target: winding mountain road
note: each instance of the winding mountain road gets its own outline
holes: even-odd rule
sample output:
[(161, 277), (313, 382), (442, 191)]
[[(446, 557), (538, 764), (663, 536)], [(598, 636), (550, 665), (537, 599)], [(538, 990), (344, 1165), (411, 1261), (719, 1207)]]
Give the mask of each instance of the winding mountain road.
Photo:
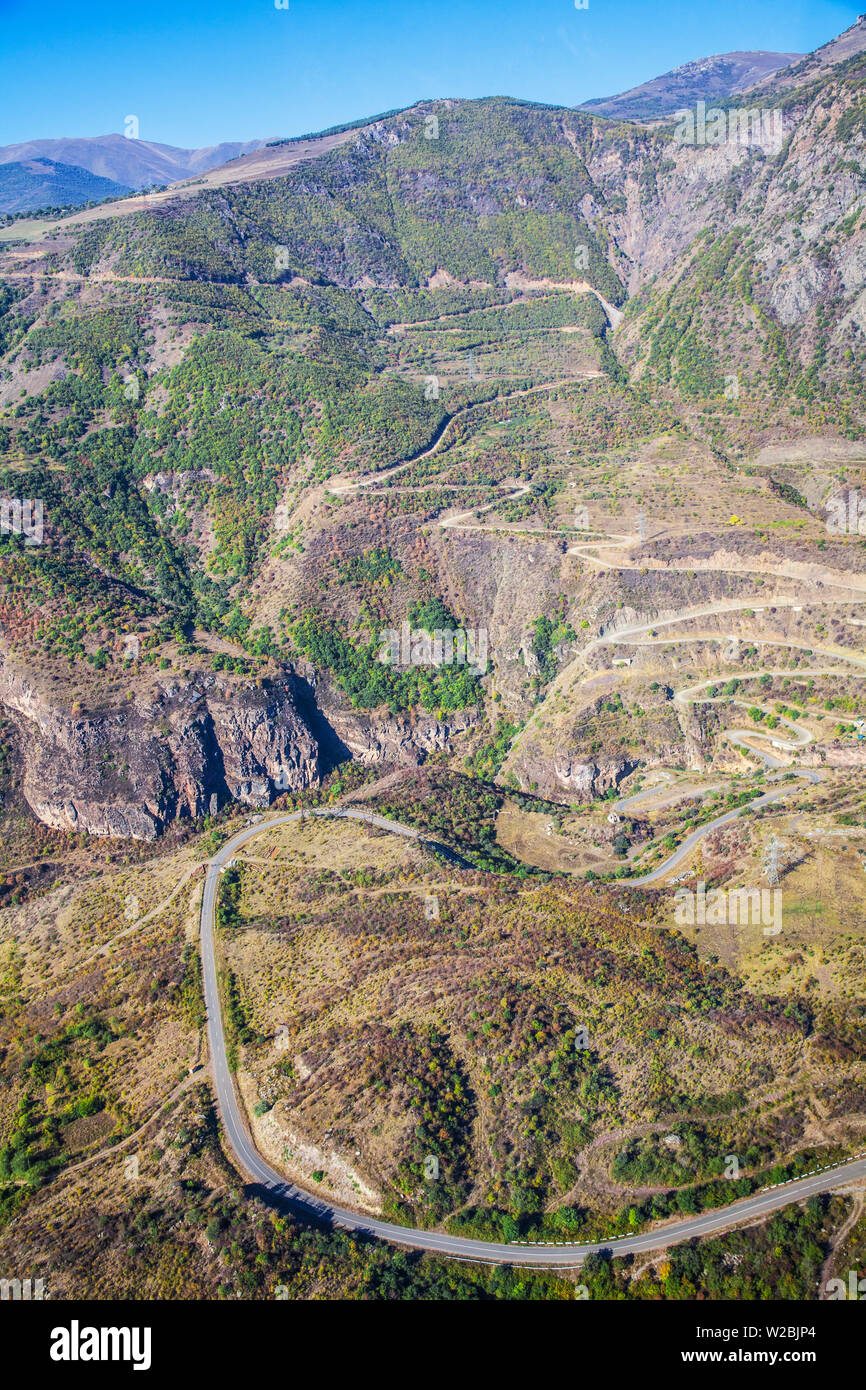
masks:
[(604, 375), (600, 372), (589, 372), (580, 377), (551, 381), (498, 394), (481, 400), (468, 402), (446, 415), (437, 428), (431, 441), (418, 452), (382, 470), (350, 481), (336, 482), (329, 485), (327, 491), (334, 496), (343, 496), (380, 484), (413, 465), (437, 453), (442, 447), (452, 424), (466, 414), (513, 399), (523, 398), (537, 393), (561, 388), (579, 380)]
[(302, 819), (302, 814), (358, 820), (414, 840), (421, 839), (420, 831), (369, 812), (331, 807), (258, 818), (231, 838), (209, 862), (201, 906), (201, 948), (211, 1068), (226, 1138), (240, 1167), (275, 1201), (302, 1217), (419, 1250), (474, 1262), (557, 1268), (576, 1268), (590, 1254), (610, 1249), (619, 1254), (647, 1252), (731, 1228), (743, 1222), (753, 1222), (782, 1207), (866, 1176), (866, 1153), (837, 1166), (830, 1166), (788, 1183), (766, 1189), (720, 1209), (669, 1223), (649, 1232), (592, 1243), (500, 1243), (401, 1226), (336, 1205), (289, 1182), (258, 1153), (249, 1134), (228, 1065), (219, 994), (214, 933), (219, 876), (237, 851), (263, 831)]

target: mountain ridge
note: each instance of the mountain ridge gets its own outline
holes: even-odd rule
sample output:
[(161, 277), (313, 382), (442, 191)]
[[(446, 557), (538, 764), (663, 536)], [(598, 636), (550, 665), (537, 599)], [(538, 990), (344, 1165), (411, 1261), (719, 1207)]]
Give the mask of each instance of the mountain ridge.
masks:
[(811, 53), (804, 55), (790, 66), (769, 74), (749, 90), (757, 93), (769, 89), (781, 93), (795, 86), (811, 81), (835, 67), (845, 63), (866, 50), (866, 15), (861, 15), (851, 26)]
[[(635, 436), (688, 438), (715, 490), (764, 447), (805, 435), (837, 445), (860, 437), (865, 315), (859, 60), (847, 60), (786, 103), (791, 135), (779, 156), (749, 146), (682, 144), (669, 131), (615, 123), (583, 111), (498, 100), (428, 102), (327, 140), (255, 152), (220, 170), (220, 184), (187, 186), (54, 224), (46, 242), (5, 253), (0, 436), (8, 495), (43, 497), (52, 543), (12, 557), (41, 571), (9, 593), (14, 667), (27, 659), (27, 640), (52, 646), (40, 659), (47, 707), (56, 708), (67, 685), (66, 653), (75, 671), (75, 698), (93, 711), (106, 701), (131, 728), (101, 672), (123, 679), (122, 623), (140, 629), (142, 655), (129, 661), (144, 689), (150, 667), (179, 673), (192, 655), (247, 679), (264, 673), (267, 661), (302, 663), (321, 718), (361, 762), (440, 751), (473, 728), (479, 681), (451, 671), (432, 676), (386, 671), (364, 636), (368, 623), (399, 631), (409, 602), (433, 614), (436, 626), (490, 627), (500, 650), (496, 685), (511, 721), (528, 719), (530, 683), (557, 666), (525, 633), (576, 581), (569, 562), (535, 548), (537, 573), (564, 565), (546, 596), (525, 573), (516, 589), (485, 523), (439, 516), (455, 496), (514, 523), (545, 520), (558, 497), (556, 471), (576, 466), (546, 416), (568, 413), (569, 443), (594, 457)], [(552, 794), (623, 777), (634, 760), (627, 743), (572, 735), (545, 743), (528, 730), (514, 774)], [(726, 529), (683, 551), (692, 572), (728, 574), (745, 560), (750, 537)], [(60, 789), (56, 798), (103, 824), (98, 806), (145, 795), (94, 763), (95, 795)], [(643, 598), (627, 605), (645, 612), (678, 604), (671, 577), (647, 564)], [(564, 633), (599, 623), (595, 586), (582, 580)], [(96, 588), (107, 616), (80, 633), (62, 607), (87, 607), (84, 585)], [(50, 618), (30, 640), (18, 593), (42, 593)], [(776, 479), (783, 496), (820, 506), (825, 484)], [(527, 417), (524, 447), (499, 445), (501, 430)], [(392, 493), (366, 493), (377, 472), (404, 474)], [(681, 736), (660, 706), (658, 741), (673, 750)], [(812, 538), (795, 561), (806, 573), (822, 562)], [(276, 779), (258, 763), (246, 780), (266, 781), (265, 799), (277, 793)], [(71, 598), (61, 595), (48, 564), (60, 564)], [(590, 289), (623, 311), (615, 326)], [(405, 544), (417, 497), (417, 550)], [(332, 501), (333, 475), (357, 478)], [(119, 738), (116, 765), (139, 766)], [(487, 423), (478, 461), (466, 444)], [(724, 526), (745, 504), (732, 496)], [(360, 600), (345, 628), (347, 594)], [(523, 479), (508, 497), (489, 491)]]
[(731, 96), (750, 89), (762, 80), (802, 59), (803, 54), (760, 51), (733, 51), (690, 61), (621, 93), (580, 103), (580, 109), (599, 115), (622, 119), (647, 119), (668, 114), (695, 101)]
[[(866, 16), (861, 16), (849, 28), (809, 54), (760, 50), (740, 50), (694, 59), (613, 96), (591, 99), (572, 107), (528, 99), (489, 97), (474, 100), (500, 100), (541, 109), (583, 111), (592, 115), (640, 122), (658, 120), (700, 100), (721, 100), (753, 92), (764, 95), (801, 83), (861, 52), (866, 45)], [(419, 100), (379, 115), (360, 118), (305, 135), (224, 142), (192, 149), (113, 133), (91, 137), (37, 138), (0, 147), (0, 166), (36, 158), (67, 165), (113, 181), (134, 192), (172, 184), (221, 170), (239, 159), (263, 151), (348, 138), (352, 134), (393, 117), (453, 100), (445, 97), (439, 101)]]
[(268, 142), (263, 139), (227, 142), (191, 149), (111, 133), (107, 135), (86, 137), (37, 138), (0, 147), (0, 164), (43, 158), (86, 170), (97, 176), (109, 179), (135, 190), (188, 178), (224, 164), (239, 156), (263, 148)]

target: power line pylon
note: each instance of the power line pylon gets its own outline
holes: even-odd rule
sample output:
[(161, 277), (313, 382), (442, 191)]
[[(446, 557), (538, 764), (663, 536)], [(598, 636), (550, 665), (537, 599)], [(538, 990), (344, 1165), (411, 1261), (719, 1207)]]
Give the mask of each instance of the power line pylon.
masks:
[(781, 863), (780, 854), (780, 847), (774, 835), (766, 851), (764, 873), (770, 886), (774, 887), (779, 884)]

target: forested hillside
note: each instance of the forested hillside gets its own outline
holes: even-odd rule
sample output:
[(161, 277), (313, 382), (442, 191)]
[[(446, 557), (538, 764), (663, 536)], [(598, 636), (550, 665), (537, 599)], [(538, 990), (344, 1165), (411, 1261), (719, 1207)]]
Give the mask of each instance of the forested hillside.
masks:
[[(308, 660), (349, 707), (435, 713), (478, 706), (492, 691), (475, 679), (389, 675), (377, 660), (380, 628), (398, 626), (412, 605), (434, 600), (455, 624), (476, 619), (469, 570), (461, 574), (425, 541), (425, 528), (448, 502), (489, 503), (504, 521), (544, 520), (562, 497), (555, 401), (569, 401), (571, 435), (582, 454), (609, 447), (621, 412), (648, 435), (663, 427), (694, 439), (732, 466), (773, 436), (826, 431), (853, 440), (862, 428), (863, 317), (862, 54), (783, 96), (788, 135), (781, 149), (684, 146), (669, 127), (654, 129), (509, 99), (429, 103), (364, 124), (333, 150), (276, 178), (186, 191), (146, 212), (52, 230), (36, 255), (11, 247), (2, 259), (0, 441), (4, 493), (43, 499), (49, 545), (3, 536), (4, 622), (13, 667), (36, 663), (47, 703), (85, 674), (86, 699), (99, 706), (129, 666), (127, 634), (140, 639), (134, 668), (190, 669), (197, 662), (248, 677), (275, 660)], [(367, 591), (341, 563), (380, 550), (395, 554), (396, 568)], [(403, 466), (386, 499), (344, 482)], [(489, 493), (513, 480), (520, 491), (507, 502)]]

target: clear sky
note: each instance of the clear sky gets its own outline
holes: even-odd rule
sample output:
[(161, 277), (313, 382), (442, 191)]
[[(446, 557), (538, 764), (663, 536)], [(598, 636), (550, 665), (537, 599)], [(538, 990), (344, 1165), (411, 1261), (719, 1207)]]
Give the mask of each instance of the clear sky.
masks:
[(122, 131), (126, 115), (138, 115), (140, 138), (186, 147), (299, 134), (429, 98), (504, 94), (567, 105), (620, 91), (694, 58), (742, 48), (808, 52), (854, 22), (859, 5), (825, 0), (592, 0), (580, 11), (572, 0), (290, 0), (287, 8), (276, 8), (284, 0), (0, 0), (0, 145), (38, 137), (83, 136)]

